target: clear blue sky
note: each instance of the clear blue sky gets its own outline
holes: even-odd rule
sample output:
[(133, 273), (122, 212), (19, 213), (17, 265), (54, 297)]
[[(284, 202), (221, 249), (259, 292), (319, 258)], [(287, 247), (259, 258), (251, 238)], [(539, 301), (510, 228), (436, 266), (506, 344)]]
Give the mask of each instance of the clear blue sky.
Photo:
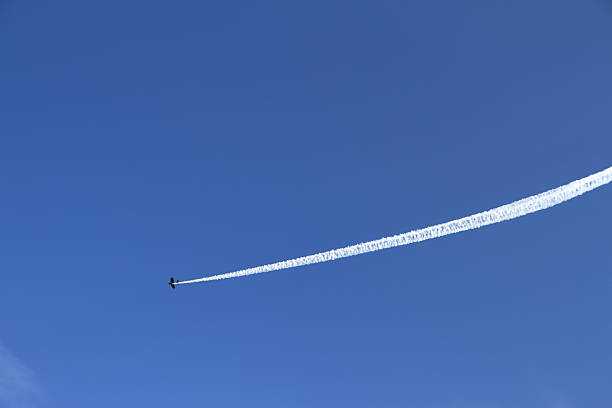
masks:
[(552, 188), (612, 165), (612, 4), (597, 0), (296, 2), (106, 1), (60, 1), (0, 2), (0, 297), (0, 375), (11, 380), (0, 391), (1, 407), (334, 407), (529, 408), (608, 407), (612, 405), (612, 288), (610, 248), (612, 189), (608, 186), (559, 207), (515, 221), (407, 247), (284, 272), (170, 289), (168, 277), (195, 278), (290, 258), (450, 220)]

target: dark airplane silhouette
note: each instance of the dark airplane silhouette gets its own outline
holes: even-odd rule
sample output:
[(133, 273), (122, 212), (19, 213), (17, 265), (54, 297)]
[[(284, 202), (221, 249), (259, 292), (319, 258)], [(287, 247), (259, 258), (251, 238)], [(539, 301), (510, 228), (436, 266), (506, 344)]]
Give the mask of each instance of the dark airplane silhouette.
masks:
[(175, 288), (175, 284), (179, 283), (181, 281), (177, 280), (175, 281), (173, 277), (171, 277), (169, 283), (168, 283), (173, 289)]

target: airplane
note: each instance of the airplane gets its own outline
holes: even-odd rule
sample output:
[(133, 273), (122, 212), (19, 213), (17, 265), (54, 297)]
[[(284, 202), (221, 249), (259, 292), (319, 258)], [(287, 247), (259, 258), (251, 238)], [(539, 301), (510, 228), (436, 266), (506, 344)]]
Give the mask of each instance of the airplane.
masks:
[(168, 283), (173, 289), (175, 288), (175, 284), (177, 284), (181, 281), (177, 280), (175, 281), (173, 277), (171, 277), (169, 283)]

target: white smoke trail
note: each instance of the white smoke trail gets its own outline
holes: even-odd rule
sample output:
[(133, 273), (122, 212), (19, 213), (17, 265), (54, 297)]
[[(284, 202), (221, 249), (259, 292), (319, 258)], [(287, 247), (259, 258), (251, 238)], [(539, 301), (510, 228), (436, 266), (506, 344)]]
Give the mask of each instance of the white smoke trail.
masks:
[(602, 171), (572, 182), (563, 186), (486, 211), (444, 223), (393, 236), (349, 246), (320, 253), (228, 273), (180, 282), (180, 284), (184, 284), (232, 278), (319, 263), (376, 251), (393, 247), (406, 245), (484, 226), (512, 219), (548, 208), (569, 200), (608, 183), (612, 182), (612, 166)]

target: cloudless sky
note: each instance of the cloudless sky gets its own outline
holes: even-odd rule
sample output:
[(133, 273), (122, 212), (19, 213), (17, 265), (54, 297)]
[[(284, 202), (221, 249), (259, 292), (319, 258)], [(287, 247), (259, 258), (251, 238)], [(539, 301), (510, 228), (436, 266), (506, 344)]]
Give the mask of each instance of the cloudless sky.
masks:
[(612, 4), (606, 0), (473, 1), (226, 1), (4, 1), (0, 1), (0, 336), (2, 375), (21, 381), (0, 392), (0, 405), (9, 407), (366, 407), (523, 408), (608, 407), (612, 405), (612, 288), (610, 248), (612, 189), (609, 185), (551, 210), (502, 224), (397, 249), (288, 271), (169, 289), (168, 278), (190, 279), (295, 257), (447, 221), (556, 187), (612, 165)]

